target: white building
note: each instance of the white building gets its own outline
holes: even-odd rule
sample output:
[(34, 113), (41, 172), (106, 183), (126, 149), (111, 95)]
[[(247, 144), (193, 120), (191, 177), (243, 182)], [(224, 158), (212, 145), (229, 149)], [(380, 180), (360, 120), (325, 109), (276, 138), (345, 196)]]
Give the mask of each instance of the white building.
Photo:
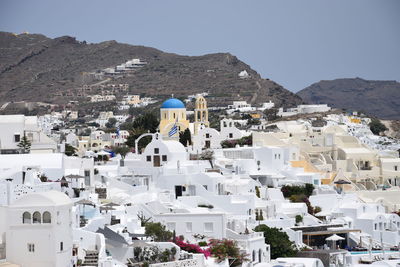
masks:
[(18, 264), (22, 267), (72, 267), (74, 263), (72, 255), (72, 213), (71, 215), (72, 202), (69, 197), (63, 193), (54, 191), (39, 193), (32, 193), (25, 196), (16, 201), (7, 208), (2, 207), (3, 215), (7, 216), (7, 220), (0, 232), (6, 236), (5, 242), (6, 246), (6, 260)]
[(240, 77), (238, 78), (245, 79), (250, 78), (250, 76), (246, 70), (241, 71), (238, 75)]
[(54, 141), (44, 134), (38, 126), (38, 121), (36, 116), (12, 115), (0, 115), (0, 154), (6, 154), (21, 153), (22, 151), (18, 145), (24, 136), (31, 142), (30, 153), (53, 153), (57, 151), (57, 145)]

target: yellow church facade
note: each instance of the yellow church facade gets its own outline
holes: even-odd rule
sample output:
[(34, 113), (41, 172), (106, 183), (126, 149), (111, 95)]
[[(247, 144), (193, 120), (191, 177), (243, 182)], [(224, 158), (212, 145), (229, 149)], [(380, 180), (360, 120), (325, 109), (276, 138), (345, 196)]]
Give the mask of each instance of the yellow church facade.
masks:
[(186, 130), (189, 126), (189, 122), (187, 119), (185, 106), (181, 100), (175, 98), (171, 98), (163, 102), (160, 109), (160, 118), (159, 131), (162, 136), (166, 138), (173, 138), (175, 139), (179, 137), (179, 132)]

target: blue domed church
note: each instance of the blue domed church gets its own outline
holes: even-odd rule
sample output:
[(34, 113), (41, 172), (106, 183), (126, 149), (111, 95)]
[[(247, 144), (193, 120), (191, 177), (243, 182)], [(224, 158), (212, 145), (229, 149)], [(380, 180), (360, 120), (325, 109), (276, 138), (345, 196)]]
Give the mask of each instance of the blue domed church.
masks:
[(162, 103), (160, 110), (160, 121), (159, 130), (163, 137), (170, 138), (174, 138), (174, 139), (179, 137), (179, 132), (189, 128), (189, 122), (186, 117), (186, 109), (184, 104), (181, 100), (174, 98), (170, 98)]

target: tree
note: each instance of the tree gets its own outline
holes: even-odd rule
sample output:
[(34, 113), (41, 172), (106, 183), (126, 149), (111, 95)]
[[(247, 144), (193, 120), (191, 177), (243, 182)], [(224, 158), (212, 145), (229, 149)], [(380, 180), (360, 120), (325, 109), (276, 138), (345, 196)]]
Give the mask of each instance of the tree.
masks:
[(118, 121), (114, 118), (109, 118), (108, 122), (104, 125), (108, 128), (114, 128), (117, 122)]
[(305, 184), (305, 186), (291, 185), (286, 185), (281, 188), (281, 190), (284, 196), (285, 197), (287, 198), (292, 196), (293, 195), (300, 195), (302, 194), (307, 196), (308, 197), (312, 195), (314, 189), (314, 185), (310, 184)]
[(171, 240), (173, 236), (173, 234), (170, 230), (169, 232), (164, 225), (158, 222), (157, 223), (151, 222), (147, 222), (145, 225), (145, 234), (148, 236), (152, 237), (154, 241), (159, 242), (166, 242)]
[[(159, 125), (159, 121), (157, 116), (153, 113), (151, 112), (147, 112), (135, 118), (135, 120), (129, 126), (131, 127), (130, 134), (125, 144), (130, 147), (135, 147), (135, 142), (142, 134), (150, 132), (152, 133), (156, 132)], [(150, 141), (151, 143), (151, 137), (149, 136), (150, 137), (145, 137), (140, 140), (138, 144), (139, 151), (140, 150), (147, 146)]]
[(296, 214), (295, 219), (296, 224), (298, 224), (302, 222), (303, 222), (303, 217), (301, 215), (297, 215)]
[[(135, 146), (135, 142), (142, 134), (146, 133), (143, 128), (137, 128), (130, 132), (130, 133), (125, 144), (130, 147), (134, 148)], [(151, 142), (152, 138), (151, 136), (145, 136), (139, 140), (138, 147), (139, 151), (140, 151), (144, 148)]]
[(186, 131), (181, 131), (179, 134), (179, 142), (183, 144), (185, 147), (192, 144), (191, 135), (191, 133), (189, 129), (188, 128), (184, 130)]
[(268, 121), (273, 121), (277, 119), (278, 118), (277, 113), (278, 113), (278, 109), (276, 108), (273, 108), (269, 109), (265, 109), (263, 113), (264, 113)]
[(214, 151), (210, 150), (206, 150), (200, 154), (199, 159), (202, 160), (208, 160), (211, 166), (212, 169), (213, 167)]
[(130, 152), (130, 148), (128, 146), (124, 145), (122, 146), (118, 146), (112, 147), (112, 151), (116, 154), (120, 154), (122, 159), (123, 160), (124, 160), (126, 155)]
[(68, 156), (75, 156), (77, 155), (76, 152), (77, 149), (74, 147), (68, 144), (65, 144), (65, 151), (64, 153)]
[(140, 128), (143, 129), (144, 132), (152, 132), (152, 133), (156, 132), (157, 129), (159, 125), (159, 121), (157, 116), (154, 113), (148, 112), (135, 118), (134, 122), (133, 123), (133, 128), (136, 129)]
[(271, 251), (271, 259), (275, 259), (279, 257), (292, 257), (296, 255), (297, 251), (293, 242), (290, 241), (288, 235), (284, 232), (281, 231), (277, 228), (271, 228), (263, 224), (255, 227), (254, 231), (259, 232), (263, 232), (265, 239), (265, 243), (270, 245)]
[(137, 216), (139, 220), (141, 223), (141, 227), (144, 227), (149, 221), (150, 223), (151, 217), (148, 218), (144, 216), (143, 212), (141, 212), (137, 214)]
[(382, 132), (388, 130), (386, 126), (378, 119), (372, 119), (370, 123), (369, 124), (370, 130), (371, 130), (373, 134), (378, 135)]
[(31, 144), (31, 143), (28, 139), (25, 134), (24, 135), (20, 141), (17, 146), (21, 149), (23, 153), (28, 153), (30, 152)]

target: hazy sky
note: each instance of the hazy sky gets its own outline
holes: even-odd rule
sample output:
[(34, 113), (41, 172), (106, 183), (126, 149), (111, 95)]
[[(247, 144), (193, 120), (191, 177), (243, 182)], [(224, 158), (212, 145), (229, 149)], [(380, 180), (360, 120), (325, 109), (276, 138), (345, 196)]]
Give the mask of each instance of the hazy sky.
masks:
[(320, 0), (310, 1), (306, 0), (246, 1), (222, 0), (198, 1), (184, 0), (180, 1), (122, 0), (117, 1), (89, 0), (0, 0), (0, 30), (19, 33), (25, 31), (32, 33), (41, 33), (51, 37), (70, 35), (89, 42), (97, 42), (109, 40), (154, 47), (164, 51), (188, 55), (198, 55), (217, 52), (230, 52), (259, 72), (263, 77), (272, 79), (294, 92), (320, 80), (348, 77), (359, 77), (367, 79), (381, 79), (400, 80), (400, 0), (340, 0), (328, 1)]

